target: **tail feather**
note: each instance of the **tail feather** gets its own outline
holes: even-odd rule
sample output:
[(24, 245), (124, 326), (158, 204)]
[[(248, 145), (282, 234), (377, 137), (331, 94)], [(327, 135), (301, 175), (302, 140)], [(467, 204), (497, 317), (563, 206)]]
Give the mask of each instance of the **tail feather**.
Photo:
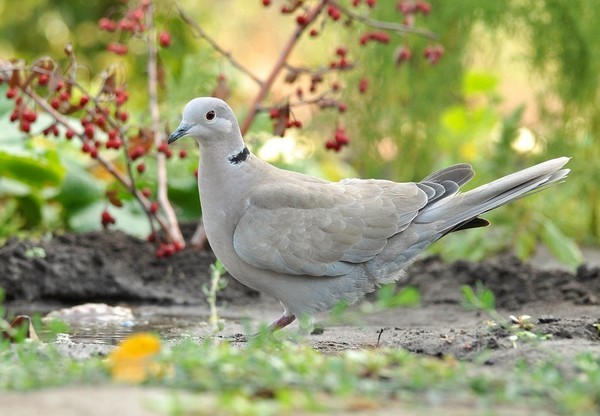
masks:
[(569, 173), (569, 169), (561, 169), (570, 160), (566, 156), (545, 162), (506, 176), (467, 192), (448, 197), (444, 197), (425, 207), (415, 219), (416, 223), (428, 223), (439, 222), (440, 232), (464, 229), (464, 225), (480, 215), (510, 202), (559, 182)]

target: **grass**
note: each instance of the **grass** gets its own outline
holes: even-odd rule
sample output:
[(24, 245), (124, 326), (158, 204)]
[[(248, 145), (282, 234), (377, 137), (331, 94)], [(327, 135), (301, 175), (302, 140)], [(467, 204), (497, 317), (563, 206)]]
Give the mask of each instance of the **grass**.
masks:
[[(513, 368), (489, 368), (479, 362), (462, 362), (451, 357), (437, 358), (414, 354), (402, 349), (377, 348), (345, 351), (338, 354), (324, 354), (303, 343), (279, 339), (266, 332), (261, 332), (241, 346), (219, 338), (194, 339), (188, 338), (167, 342), (152, 334), (140, 333), (130, 336), (108, 355), (77, 359), (70, 357), (59, 344), (44, 344), (21, 338), (18, 343), (0, 337), (0, 391), (23, 391), (61, 386), (96, 385), (137, 385), (163, 388), (173, 392), (173, 400), (155, 404), (161, 413), (177, 415), (221, 413), (247, 415), (276, 415), (292, 411), (330, 412), (386, 408), (415, 408), (425, 411), (429, 409), (469, 409), (492, 414), (497, 408), (530, 412), (588, 415), (600, 414), (600, 358), (598, 354), (585, 353), (577, 356), (574, 363), (564, 366), (553, 356), (532, 365), (522, 360)], [(494, 294), (479, 284), (474, 290), (463, 287), (465, 308), (484, 310), (495, 317)], [(418, 293), (412, 289), (401, 293), (385, 292), (378, 296), (374, 306), (418, 303)], [(527, 319), (513, 318), (512, 330), (515, 335), (532, 329)], [(65, 329), (53, 322), (52, 326), (58, 331)]]
[[(480, 365), (458, 361), (449, 357), (442, 359), (416, 355), (400, 349), (370, 349), (346, 351), (338, 355), (327, 355), (301, 344), (279, 341), (265, 334), (256, 337), (241, 348), (225, 341), (184, 339), (170, 346), (152, 335), (144, 334), (130, 341), (128, 347), (119, 346), (119, 360), (114, 353), (106, 357), (96, 356), (83, 360), (77, 360), (60, 353), (54, 344), (45, 345), (31, 342), (11, 344), (5, 341), (0, 346), (0, 390), (29, 390), (65, 385), (123, 383), (165, 387), (178, 391), (208, 394), (214, 398), (216, 408), (236, 414), (276, 414), (291, 410), (330, 411), (343, 406), (381, 406), (400, 401), (406, 406), (423, 407), (461, 402), (492, 409), (499, 404), (530, 408), (539, 406), (566, 414), (596, 414), (600, 409), (600, 357), (585, 353), (577, 357), (574, 371), (561, 371), (551, 359), (532, 366), (522, 362), (510, 372), (492, 374)], [(177, 402), (177, 415), (194, 413), (197, 402)], [(122, 370), (133, 372), (134, 379), (120, 378)], [(150, 338), (153, 350), (145, 350)]]

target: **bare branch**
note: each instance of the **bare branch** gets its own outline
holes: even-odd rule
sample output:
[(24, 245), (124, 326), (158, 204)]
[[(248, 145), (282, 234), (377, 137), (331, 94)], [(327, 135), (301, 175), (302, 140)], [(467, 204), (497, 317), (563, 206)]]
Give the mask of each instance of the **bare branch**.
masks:
[(203, 30), (199, 24), (180, 7), (178, 5), (177, 10), (183, 21), (195, 31), (197, 36), (208, 42), (213, 49), (223, 56), (235, 67), (250, 78), (261, 87), (263, 86), (264, 82), (234, 58), (232, 54), (223, 48), (211, 37)]
[[(146, 12), (146, 22), (148, 33), (148, 59), (147, 63), (149, 104), (155, 145), (157, 149), (163, 140), (163, 135), (160, 123), (160, 113), (158, 103), (158, 78), (157, 63), (156, 30), (154, 23), (154, 7), (151, 2)], [(174, 210), (168, 198), (167, 189), (167, 180), (166, 157), (164, 153), (157, 152), (156, 156), (157, 164), (157, 199), (165, 215), (167, 222), (167, 230), (168, 238), (173, 242), (177, 242), (185, 244)]]
[(284, 68), (289, 57), (300, 36), (306, 28), (321, 12), (329, 1), (327, 0), (320, 0), (313, 8), (307, 11), (304, 25), (298, 25), (283, 48), (279, 57), (273, 66), (269, 75), (261, 87), (250, 106), (248, 113), (243, 121), (240, 129), (242, 134), (246, 134), (256, 115), (262, 102), (266, 97), (280, 72)]
[(392, 31), (400, 33), (408, 33), (418, 35), (429, 39), (436, 40), (440, 39), (436, 33), (418, 27), (391, 22), (376, 20), (354, 12), (346, 7), (335, 1), (330, 1), (329, 3), (333, 4), (345, 14), (353, 19), (355, 19), (366, 25), (379, 29)]

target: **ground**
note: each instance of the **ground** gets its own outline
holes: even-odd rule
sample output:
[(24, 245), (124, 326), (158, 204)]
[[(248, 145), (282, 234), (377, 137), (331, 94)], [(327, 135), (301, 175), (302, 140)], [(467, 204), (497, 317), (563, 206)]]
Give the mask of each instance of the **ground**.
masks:
[[(480, 362), (492, 371), (505, 371), (522, 358), (533, 363), (540, 358), (557, 357), (556, 363), (568, 371), (574, 356), (583, 351), (599, 351), (600, 332), (595, 325), (600, 322), (600, 268), (588, 264), (582, 266), (574, 273), (555, 267), (536, 267), (507, 255), (480, 264), (461, 261), (448, 264), (435, 257), (422, 259), (410, 268), (406, 277), (398, 286), (415, 285), (421, 294), (421, 306), (414, 308), (395, 308), (368, 315), (357, 314), (361, 307), (348, 311), (346, 320), (334, 322), (326, 315), (322, 316), (323, 330), (310, 336), (309, 341), (315, 348), (327, 353), (366, 347), (401, 347), (416, 353), (440, 357), (451, 355), (463, 360)], [(169, 339), (184, 333), (200, 337), (210, 331), (205, 323), (208, 310), (202, 288), (208, 284), (210, 264), (215, 260), (211, 252), (188, 249), (164, 259), (157, 259), (148, 243), (115, 231), (79, 234), (66, 234), (41, 242), (10, 240), (0, 249), (0, 287), (4, 288), (7, 307), (11, 313), (47, 312), (60, 307), (88, 302), (100, 302), (131, 306), (134, 312), (136, 325), (109, 334), (80, 331), (78, 341), (111, 344), (133, 330), (153, 329)], [(226, 320), (222, 337), (234, 339), (245, 329), (242, 324), (247, 317), (254, 323), (274, 320), (282, 312), (278, 302), (243, 286), (229, 276), (227, 287), (219, 293), (220, 314)], [(462, 285), (475, 286), (478, 281), (494, 293), (499, 317), (530, 315), (537, 334), (552, 336), (545, 342), (532, 344), (522, 343), (515, 349), (507, 329), (489, 326), (490, 317), (484, 312), (466, 309), (462, 304)]]

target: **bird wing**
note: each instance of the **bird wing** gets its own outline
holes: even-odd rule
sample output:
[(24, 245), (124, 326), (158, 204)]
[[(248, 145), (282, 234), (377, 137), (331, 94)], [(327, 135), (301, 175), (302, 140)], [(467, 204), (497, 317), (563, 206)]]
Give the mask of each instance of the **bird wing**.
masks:
[(427, 201), (427, 195), (414, 184), (410, 183), (401, 184), (388, 181), (349, 179), (337, 183), (321, 182), (302, 182), (268, 183), (257, 188), (250, 197), (243, 215), (237, 225), (233, 237), (234, 248), (241, 259), (253, 266), (291, 275), (337, 276), (349, 273), (356, 263), (362, 263), (371, 259), (383, 249), (389, 238), (407, 227)]

